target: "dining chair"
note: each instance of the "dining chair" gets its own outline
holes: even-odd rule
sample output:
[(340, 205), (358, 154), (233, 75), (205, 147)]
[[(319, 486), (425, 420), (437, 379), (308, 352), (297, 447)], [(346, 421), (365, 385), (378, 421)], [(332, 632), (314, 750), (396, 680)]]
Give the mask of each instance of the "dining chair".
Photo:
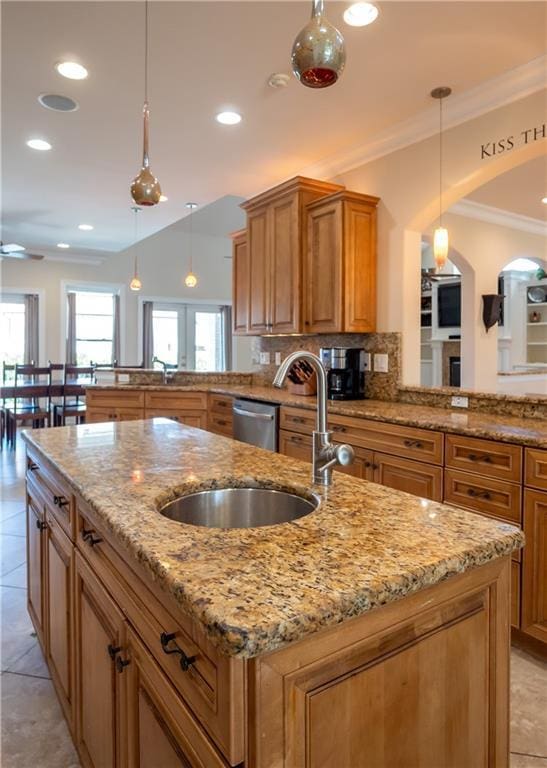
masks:
[[(3, 396), (1, 401), (0, 410), (0, 445), (3, 445), (3, 441), (6, 434), (7, 420), (6, 411), (7, 413), (7, 405), (8, 397)], [(2, 364), (2, 382), (3, 388), (13, 382), (15, 373), (15, 364), (9, 364), (4, 361)]]
[(80, 366), (68, 364), (64, 366), (64, 375), (62, 403), (54, 406), (54, 415), (53, 422), (54, 426), (65, 426), (67, 417), (74, 417), (76, 424), (85, 423), (86, 406), (85, 399), (85, 395), (82, 395), (82, 387), (87, 383), (92, 384), (95, 371), (94, 366)]
[[(6, 408), (6, 426), (7, 442), (11, 447), (15, 448), (18, 425), (31, 422), (34, 428), (50, 424), (50, 396), (51, 372), (49, 367), (39, 367), (32, 364), (16, 364), (14, 374), (14, 395), (12, 399), (13, 405)], [(46, 405), (42, 404), (45, 399)]]
[(55, 418), (55, 406), (62, 406), (63, 400), (62, 391), (64, 383), (64, 373), (65, 363), (54, 363), (48, 361), (51, 373), (50, 415), (50, 423), (54, 426), (56, 425)]

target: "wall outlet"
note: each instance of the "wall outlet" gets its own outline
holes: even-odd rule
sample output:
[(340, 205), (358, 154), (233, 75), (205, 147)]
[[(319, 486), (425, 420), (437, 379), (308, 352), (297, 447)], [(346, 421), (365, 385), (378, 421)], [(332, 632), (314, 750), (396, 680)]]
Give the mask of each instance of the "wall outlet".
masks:
[(365, 353), (364, 356), (364, 370), (370, 372), (371, 370), (371, 353)]
[(461, 408), (468, 408), (469, 402), (468, 397), (464, 396), (453, 396), (451, 399), (451, 406)]
[(388, 354), (374, 354), (374, 372), (380, 372), (387, 373), (389, 369), (388, 360)]
[(275, 352), (275, 363), (276, 365), (280, 365), (281, 363), (281, 352)]
[(117, 379), (118, 383), (123, 384), (129, 383), (130, 382), (130, 378), (129, 374), (118, 374)]
[(270, 363), (270, 353), (268, 352), (260, 352), (260, 364), (263, 365), (269, 365)]

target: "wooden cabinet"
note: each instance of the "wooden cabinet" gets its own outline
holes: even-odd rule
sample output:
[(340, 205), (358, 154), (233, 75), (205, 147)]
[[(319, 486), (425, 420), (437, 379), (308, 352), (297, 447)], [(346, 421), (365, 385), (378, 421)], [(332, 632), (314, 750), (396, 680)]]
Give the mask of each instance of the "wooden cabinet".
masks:
[(125, 724), (122, 719), (125, 706), (125, 693), (124, 680), (115, 667), (117, 658), (124, 653), (126, 645), (126, 626), (123, 615), (108, 595), (91, 569), (80, 554), (75, 555), (75, 604), (74, 617), (77, 642), (75, 651), (76, 669), (76, 743), (84, 768), (116, 768), (125, 765)]
[(485, 515), (502, 519), (517, 525), (521, 525), (521, 486), (482, 476), (450, 469), (445, 469), (444, 500), (457, 506), (473, 510)]
[(380, 198), (342, 190), (308, 204), (308, 237), (305, 270), (306, 319), (305, 330), (310, 333), (373, 332), (376, 328), (376, 208)]
[(248, 304), (249, 296), (248, 285), (249, 265), (247, 239), (247, 233), (245, 229), (232, 234), (232, 292), (233, 314), (233, 334), (244, 334), (248, 331), (249, 313), (249, 308)]
[(547, 450), (527, 448), (525, 450), (525, 486), (547, 491)]
[[(274, 333), (300, 333), (307, 330), (303, 315), (303, 278), (304, 260), (307, 248), (306, 205), (316, 199), (338, 190), (340, 186), (301, 177), (297, 177), (247, 201), (242, 206), (247, 214), (246, 240), (247, 280), (247, 295), (243, 294), (244, 281), (239, 264), (235, 273), (234, 317), (239, 318), (234, 324), (234, 332), (255, 335)], [(242, 326), (247, 307), (247, 325)]]
[(88, 400), (86, 422), (93, 423), (111, 421), (119, 421), (149, 418), (168, 418), (186, 425), (207, 430), (207, 394), (202, 392), (195, 392), (175, 390), (171, 391), (165, 389), (149, 391), (113, 388), (112, 389), (88, 390)]
[(464, 436), (447, 434), (445, 441), (445, 463), (447, 467), (461, 470), (511, 482), (522, 483), (522, 448), (516, 445)]
[(44, 629), (45, 613), (44, 596), (45, 548), (44, 544), (45, 518), (45, 506), (40, 494), (33, 486), (27, 485), (27, 607), (37, 634), (38, 639), (42, 647), (44, 647)]
[(214, 433), (229, 437), (233, 437), (233, 398), (225, 395), (209, 394), (208, 418), (207, 429)]
[(375, 452), (374, 457), (374, 481), (382, 485), (412, 494), (420, 497), (437, 501), (442, 501), (443, 491), (443, 471), (441, 467)]
[(524, 632), (547, 644), (547, 493), (526, 488), (524, 496), (524, 531), (526, 538), (526, 544), (523, 555), (522, 586), (522, 628)]

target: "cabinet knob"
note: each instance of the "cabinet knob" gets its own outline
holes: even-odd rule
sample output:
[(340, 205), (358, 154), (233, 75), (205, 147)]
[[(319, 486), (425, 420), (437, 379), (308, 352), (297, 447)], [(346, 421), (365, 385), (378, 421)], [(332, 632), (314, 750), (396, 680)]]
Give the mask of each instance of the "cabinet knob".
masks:
[(115, 660), (118, 653), (122, 650), (120, 646), (115, 646), (111, 644), (107, 645), (107, 650), (108, 654), (113, 661)]
[[(176, 635), (175, 633), (168, 633), (162, 632), (160, 636), (160, 642), (164, 653), (169, 654), (180, 654), (180, 666), (183, 671), (187, 671), (197, 658), (196, 656), (189, 656), (174, 642)], [(169, 647), (171, 643), (173, 645)]]
[(116, 658), (116, 668), (117, 672), (121, 674), (126, 666), (127, 666), (131, 663), (130, 660), (125, 660), (118, 656)]
[(39, 465), (33, 462), (29, 464), (29, 470), (32, 471), (36, 471), (39, 469)]
[(36, 522), (36, 526), (39, 531), (42, 531), (46, 529), (47, 527), (47, 523), (44, 521), (38, 520), (37, 518)]
[(69, 501), (64, 496), (60, 496), (54, 495), (53, 499), (54, 505), (59, 507), (60, 508), (69, 505)]

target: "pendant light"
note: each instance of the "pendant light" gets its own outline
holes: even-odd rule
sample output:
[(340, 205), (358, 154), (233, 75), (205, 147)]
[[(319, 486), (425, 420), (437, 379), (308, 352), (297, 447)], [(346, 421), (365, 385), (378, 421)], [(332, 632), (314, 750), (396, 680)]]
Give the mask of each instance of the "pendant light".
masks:
[[(192, 218), (193, 214), (191, 213), (189, 217), (190, 230), (189, 247), (189, 271), (184, 280), (186, 287), (191, 288), (196, 288), (198, 281), (196, 276), (193, 272), (193, 265), (192, 242), (193, 238), (192, 223)], [(191, 210), (197, 208), (197, 203), (188, 202), (185, 206)]]
[(138, 267), (137, 244), (137, 233), (138, 229), (137, 224), (137, 216), (141, 209), (137, 206), (133, 206), (132, 209), (135, 215), (134, 222), (134, 243), (133, 247), (134, 251), (134, 274), (129, 286), (131, 291), (140, 291), (142, 287), (142, 283), (138, 275)]
[(312, 14), (311, 19), (296, 37), (293, 45), (291, 59), (293, 73), (302, 84), (311, 88), (323, 88), (333, 85), (338, 79), (344, 68), (346, 55), (344, 39), (341, 33), (324, 16), (324, 0), (312, 0)]
[(442, 177), (443, 165), (443, 100), (451, 94), (451, 88), (447, 87), (437, 87), (431, 91), (431, 96), (439, 101), (439, 226), (435, 229), (433, 243), (433, 251), (437, 272), (441, 271), (445, 265), (447, 260), (449, 247), (449, 238), (447, 229), (442, 226), (442, 211), (443, 175)]
[(145, 0), (145, 45), (144, 68), (144, 95), (143, 118), (143, 151), (142, 166), (140, 171), (133, 181), (130, 189), (132, 198), (137, 205), (142, 206), (153, 206), (160, 202), (161, 192), (161, 188), (159, 182), (150, 170), (149, 155), (149, 115), (148, 92), (148, 0)]

